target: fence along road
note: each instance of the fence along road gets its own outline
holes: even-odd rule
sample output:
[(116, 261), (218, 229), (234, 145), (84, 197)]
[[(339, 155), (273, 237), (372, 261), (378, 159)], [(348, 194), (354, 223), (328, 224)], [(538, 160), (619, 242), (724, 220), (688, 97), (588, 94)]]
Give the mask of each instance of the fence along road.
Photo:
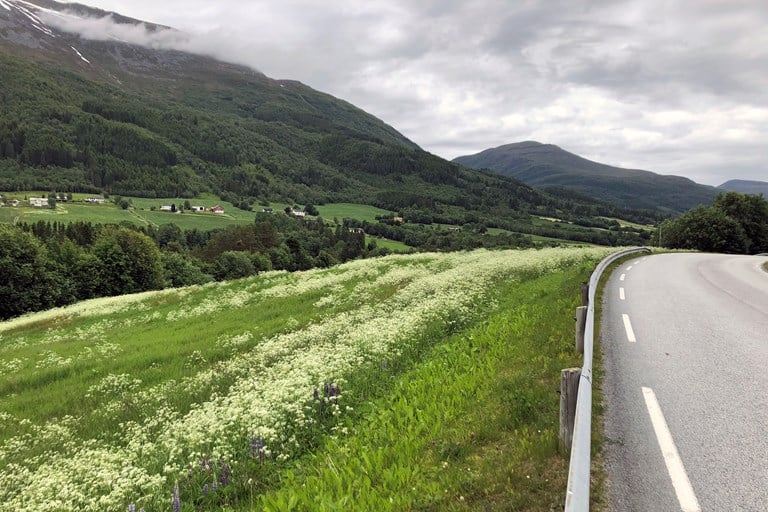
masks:
[[(592, 366), (594, 331), (594, 305), (596, 289), (603, 272), (613, 262), (627, 255), (651, 252), (646, 248), (633, 248), (614, 253), (600, 262), (590, 278), (588, 290), (588, 304), (584, 327), (583, 349), (584, 353), (584, 362), (580, 373), (572, 439), (569, 473), (566, 495), (565, 512), (584, 512), (589, 510), (589, 498), (591, 459), (591, 417), (592, 395)], [(561, 410), (561, 436), (563, 418)]]
[(768, 511), (768, 286), (768, 274), (760, 268), (766, 257), (697, 254), (665, 254), (637, 258), (622, 264), (612, 275), (604, 291), (601, 343), (605, 356), (605, 458), (608, 471), (611, 510), (618, 511), (736, 511)]

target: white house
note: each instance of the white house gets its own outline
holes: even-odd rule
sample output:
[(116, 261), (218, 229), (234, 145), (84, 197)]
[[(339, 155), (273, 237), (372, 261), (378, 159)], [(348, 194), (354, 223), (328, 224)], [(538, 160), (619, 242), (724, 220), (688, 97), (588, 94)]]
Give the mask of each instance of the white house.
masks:
[(297, 209), (293, 209), (292, 211), (292, 215), (293, 215), (296, 217), (305, 217), (306, 215), (306, 214), (303, 210)]
[(172, 205), (161, 205), (160, 210), (161, 211), (171, 211), (173, 210)]
[(106, 200), (102, 197), (89, 197), (84, 200), (87, 202), (102, 204), (106, 202)]
[(49, 207), (48, 198), (44, 198), (30, 197), (28, 201), (29, 201), (30, 206), (37, 207)]
[(194, 212), (205, 212), (205, 207), (203, 206), (191, 206), (191, 210)]

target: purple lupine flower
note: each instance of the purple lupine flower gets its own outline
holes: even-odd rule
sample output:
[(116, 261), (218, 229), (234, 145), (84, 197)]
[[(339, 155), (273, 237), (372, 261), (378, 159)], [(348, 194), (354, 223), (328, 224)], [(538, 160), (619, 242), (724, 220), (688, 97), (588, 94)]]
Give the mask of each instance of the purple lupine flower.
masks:
[(314, 388), (313, 396), (315, 400), (318, 400), (319, 398), (319, 391), (317, 387)]
[(324, 383), (323, 388), (323, 392), (325, 397), (329, 396), (329, 388), (328, 383)]
[(180, 499), (178, 483), (177, 482), (174, 486), (173, 491), (173, 498), (172, 503), (174, 512), (180, 512), (181, 510), (181, 503)]
[(214, 480), (211, 487), (213, 491), (217, 491), (218, 489), (218, 485), (217, 481)]
[(130, 503), (128, 506), (128, 512), (134, 512), (136, 511), (136, 507), (134, 503)]
[(202, 493), (203, 495), (207, 495), (209, 491), (209, 487), (207, 483), (202, 487)]
[(225, 463), (222, 465), (221, 472), (221, 481), (222, 487), (226, 487), (228, 485), (231, 471), (229, 465)]

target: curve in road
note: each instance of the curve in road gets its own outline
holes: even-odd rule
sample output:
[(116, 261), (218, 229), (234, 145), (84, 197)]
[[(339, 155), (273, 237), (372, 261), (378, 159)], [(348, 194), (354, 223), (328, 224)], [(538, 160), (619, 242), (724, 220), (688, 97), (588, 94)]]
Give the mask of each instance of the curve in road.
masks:
[(603, 297), (601, 344), (604, 356), (605, 453), (611, 509), (617, 511), (763, 511), (768, 509), (768, 274), (761, 267), (764, 257), (699, 254), (663, 254), (634, 259), (621, 265), (607, 283)]

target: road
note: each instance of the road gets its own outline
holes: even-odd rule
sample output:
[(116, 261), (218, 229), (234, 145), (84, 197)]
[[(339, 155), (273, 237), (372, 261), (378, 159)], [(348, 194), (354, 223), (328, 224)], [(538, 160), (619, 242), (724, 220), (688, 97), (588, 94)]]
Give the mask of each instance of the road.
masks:
[(663, 254), (636, 258), (621, 265), (610, 277), (604, 292), (600, 340), (604, 358), (605, 460), (609, 478), (609, 494), (612, 511), (768, 511), (768, 274), (760, 268), (766, 257), (697, 254)]

